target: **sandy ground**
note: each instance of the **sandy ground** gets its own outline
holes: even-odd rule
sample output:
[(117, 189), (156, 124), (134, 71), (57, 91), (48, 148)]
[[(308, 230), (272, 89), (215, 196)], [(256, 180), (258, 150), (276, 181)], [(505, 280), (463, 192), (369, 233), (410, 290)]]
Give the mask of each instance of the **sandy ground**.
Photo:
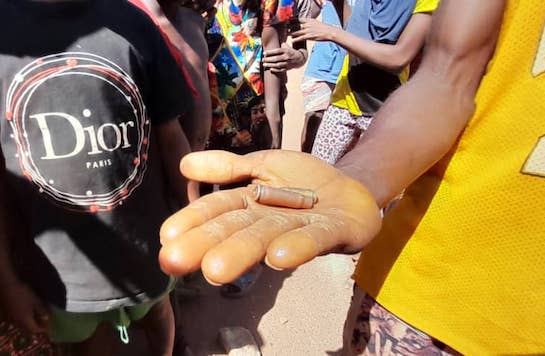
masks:
[(218, 342), (218, 330), (222, 327), (242, 326), (252, 333), (264, 356), (302, 355), (339, 355), (342, 344), (342, 328), (352, 289), (352, 283), (350, 276), (354, 267), (354, 262), (349, 256), (331, 255), (325, 257), (321, 257), (293, 271), (279, 272), (266, 268), (252, 291), (241, 299), (227, 299), (220, 296), (218, 288), (208, 285), (198, 277), (199, 281), (192, 284), (201, 286), (201, 295), (197, 297), (186, 297), (181, 299), (184, 334), (195, 356), (214, 355), (226, 353)]

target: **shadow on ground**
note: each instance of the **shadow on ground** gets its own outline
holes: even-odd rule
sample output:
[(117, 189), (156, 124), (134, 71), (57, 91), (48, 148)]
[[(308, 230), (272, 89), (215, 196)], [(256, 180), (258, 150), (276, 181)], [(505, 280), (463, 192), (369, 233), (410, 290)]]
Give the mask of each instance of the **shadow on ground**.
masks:
[(219, 295), (219, 287), (210, 286), (199, 273), (189, 281), (188, 286), (201, 290), (198, 296), (179, 295), (181, 320), (184, 329), (183, 333), (195, 356), (222, 354), (226, 353), (217, 338), (218, 330), (223, 327), (240, 326), (246, 328), (251, 332), (260, 348), (264, 345), (264, 341), (257, 329), (262, 318), (275, 304), (278, 293), (282, 287), (284, 280), (291, 275), (291, 271), (278, 272), (265, 267), (259, 279), (252, 289), (245, 296), (235, 299), (224, 298)]

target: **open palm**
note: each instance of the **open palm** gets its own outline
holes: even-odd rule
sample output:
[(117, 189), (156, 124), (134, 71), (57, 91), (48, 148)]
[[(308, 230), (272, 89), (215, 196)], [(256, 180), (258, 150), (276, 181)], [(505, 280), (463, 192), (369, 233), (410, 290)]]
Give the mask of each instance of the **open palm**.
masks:
[(212, 284), (224, 284), (232, 281), (254, 265), (264, 259), (269, 266), (276, 269), (294, 268), (322, 254), (333, 251), (344, 252), (354, 252), (359, 250), (380, 230), (380, 217), (378, 208), (373, 198), (363, 186), (322, 161), (307, 154), (291, 151), (271, 150), (256, 152), (243, 156), (221, 151), (209, 151), (190, 154), (183, 159), (180, 166), (182, 173), (190, 179), (208, 183), (223, 184), (244, 181), (277, 187), (291, 187), (311, 189), (317, 193), (319, 201), (310, 209), (293, 209), (273, 207), (256, 203), (253, 199), (251, 189), (246, 187), (216, 192), (200, 198), (169, 218), (161, 227), (161, 240), (163, 244), (160, 254), (161, 267), (167, 274), (182, 275), (201, 268), (206, 279)]

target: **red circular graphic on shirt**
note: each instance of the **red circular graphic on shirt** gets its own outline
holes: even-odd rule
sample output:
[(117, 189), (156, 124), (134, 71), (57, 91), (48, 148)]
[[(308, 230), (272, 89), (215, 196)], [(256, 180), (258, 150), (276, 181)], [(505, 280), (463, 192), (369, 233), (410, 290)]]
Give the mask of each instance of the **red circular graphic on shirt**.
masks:
[(12, 135), (17, 147), (17, 156), (23, 175), (33, 182), (42, 194), (67, 209), (86, 212), (108, 211), (119, 205), (132, 194), (142, 181), (146, 169), (150, 134), (150, 125), (143, 100), (135, 82), (123, 69), (108, 59), (89, 53), (67, 52), (40, 58), (28, 64), (16, 74), (8, 90), (5, 116), (13, 130)]

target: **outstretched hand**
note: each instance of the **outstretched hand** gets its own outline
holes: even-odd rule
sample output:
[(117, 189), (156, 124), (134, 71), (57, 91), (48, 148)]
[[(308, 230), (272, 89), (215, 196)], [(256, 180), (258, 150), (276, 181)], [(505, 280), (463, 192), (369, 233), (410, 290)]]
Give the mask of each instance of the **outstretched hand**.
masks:
[(275, 187), (290, 187), (312, 189), (318, 194), (318, 202), (310, 209), (292, 209), (267, 206), (255, 202), (250, 188), (245, 187), (215, 192), (199, 199), (170, 217), (161, 227), (161, 241), (163, 245), (159, 257), (162, 269), (168, 274), (181, 275), (201, 269), (206, 279), (213, 284), (222, 284), (230, 282), (264, 259), (269, 266), (275, 269), (294, 268), (320, 255), (330, 252), (342, 252), (351, 253), (361, 250), (379, 231), (381, 223), (379, 210), (372, 195), (360, 184), (324, 162), (307, 154), (291, 151), (272, 150), (255, 152), (242, 156), (222, 151), (209, 151), (189, 154), (181, 162), (180, 169), (188, 179), (217, 184), (223, 184), (244, 181)]
[(334, 41), (334, 35), (338, 28), (334, 26), (324, 23), (315, 19), (306, 18), (302, 18), (299, 20), (301, 24), (299, 30), (291, 34), (294, 43), (304, 41)]

